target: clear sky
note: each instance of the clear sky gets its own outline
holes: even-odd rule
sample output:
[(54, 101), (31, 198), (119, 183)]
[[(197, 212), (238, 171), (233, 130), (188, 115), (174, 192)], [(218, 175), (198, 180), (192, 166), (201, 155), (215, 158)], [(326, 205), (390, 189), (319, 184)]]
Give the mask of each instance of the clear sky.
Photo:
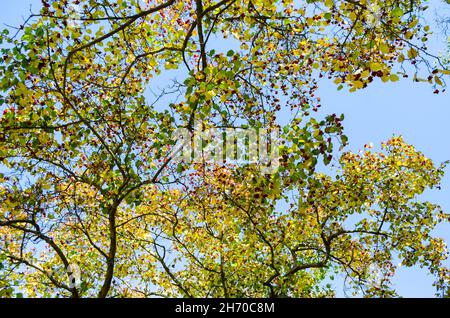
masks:
[[(427, 84), (415, 83), (410, 79), (403, 79), (399, 82), (387, 84), (376, 82), (364, 90), (353, 93), (349, 93), (344, 90), (338, 92), (335, 85), (325, 82), (320, 86), (319, 94), (322, 99), (322, 107), (321, 114), (340, 113), (345, 113), (344, 127), (349, 138), (351, 150), (362, 149), (364, 144), (372, 142), (376, 145), (386, 140), (394, 134), (403, 135), (406, 141), (412, 144), (430, 158), (439, 163), (450, 159), (450, 92), (444, 94), (434, 95), (431, 87)], [(394, 280), (397, 289), (400, 295), (407, 297), (434, 297), (434, 289), (431, 285), (434, 278), (427, 275), (425, 269), (415, 268), (400, 268)], [(11, 1), (1, 0), (0, 13), (0, 26), (1, 30), (6, 24), (18, 26), (28, 16), (30, 5), (34, 8), (34, 12), (38, 11), (40, 0), (17, 0)], [(439, 204), (448, 212), (450, 211), (450, 166), (443, 182), (441, 191), (426, 192), (422, 198)], [(439, 0), (431, 0), (430, 16), (432, 19), (437, 11), (442, 15), (450, 16), (450, 7)], [(443, 52), (446, 46), (446, 39), (442, 36), (435, 36), (430, 46), (431, 51), (435, 53)], [(435, 232), (436, 235), (442, 237), (450, 244), (450, 225), (446, 224), (438, 227)], [(338, 290), (343, 288), (337, 285)], [(338, 296), (343, 294), (338, 291)]]

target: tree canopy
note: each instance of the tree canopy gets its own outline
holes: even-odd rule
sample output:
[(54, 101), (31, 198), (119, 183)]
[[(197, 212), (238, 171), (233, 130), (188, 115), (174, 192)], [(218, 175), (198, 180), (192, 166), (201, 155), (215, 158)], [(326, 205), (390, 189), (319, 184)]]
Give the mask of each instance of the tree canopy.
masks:
[[(328, 282), (338, 273), (345, 273), (347, 286), (353, 293), (369, 296), (397, 296), (391, 282), (398, 265), (426, 267), (434, 277), (438, 296), (449, 296), (450, 272), (444, 263), (447, 258), (445, 242), (430, 233), (438, 223), (448, 222), (450, 217), (436, 204), (419, 199), (425, 189), (439, 189), (445, 164), (435, 163), (397, 135), (386, 141), (377, 152), (369, 143), (361, 153), (346, 152), (347, 139), (343, 126), (343, 114), (322, 114), (318, 88), (323, 78), (334, 82), (342, 93), (364, 89), (374, 81), (397, 82), (402, 77), (429, 83), (434, 93), (443, 93), (450, 70), (444, 59), (429, 52), (426, 45), (432, 29), (422, 21), (427, 1), (311, 0), (305, 1), (219, 0), (42, 0), (41, 12), (33, 13), (17, 30), (5, 29), (1, 32), (0, 95), (0, 244), (0, 296), (93, 297), (310, 297), (333, 296), (335, 292)], [(259, 164), (191, 163), (174, 160), (175, 134), (180, 127), (193, 132), (196, 121), (204, 128), (245, 128), (274, 130), (280, 128), (279, 117), (287, 115), (290, 120), (280, 131), (280, 166), (274, 173), (264, 174)], [(73, 266), (80, 268), (80, 284), (73, 284)]]

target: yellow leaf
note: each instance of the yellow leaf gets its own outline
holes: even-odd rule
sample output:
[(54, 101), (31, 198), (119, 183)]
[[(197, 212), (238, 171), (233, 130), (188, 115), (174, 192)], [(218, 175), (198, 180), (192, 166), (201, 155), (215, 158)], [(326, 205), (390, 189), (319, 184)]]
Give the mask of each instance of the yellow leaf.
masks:
[(379, 63), (374, 62), (370, 63), (370, 69), (374, 71), (378, 71), (382, 69), (382, 65)]
[(362, 81), (357, 81), (353, 82), (354, 87), (360, 89), (358, 88), (363, 88), (364, 85)]
[(395, 82), (397, 82), (399, 80), (399, 76), (395, 74), (391, 74), (390, 77), (390, 81)]
[(381, 52), (387, 54), (385, 53), (389, 53), (389, 48), (386, 44), (382, 43), (383, 44), (380, 44), (379, 48)]
[(443, 83), (441, 79), (437, 76), (435, 76), (434, 79), (436, 84), (439, 84), (437, 85), (443, 86)]
[(408, 57), (411, 59), (413, 59), (417, 57), (418, 56), (418, 52), (413, 48), (411, 48), (408, 52)]

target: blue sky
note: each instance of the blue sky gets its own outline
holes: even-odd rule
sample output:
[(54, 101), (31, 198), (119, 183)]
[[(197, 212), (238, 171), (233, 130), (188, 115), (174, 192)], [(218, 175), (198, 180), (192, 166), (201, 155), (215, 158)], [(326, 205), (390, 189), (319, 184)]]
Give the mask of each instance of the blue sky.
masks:
[[(364, 144), (371, 142), (377, 145), (386, 140), (394, 134), (404, 136), (405, 140), (413, 145), (437, 163), (450, 160), (450, 93), (435, 95), (432, 88), (428, 84), (415, 83), (410, 79), (401, 79), (400, 82), (386, 84), (379, 82), (374, 83), (364, 90), (349, 94), (345, 89), (338, 92), (335, 85), (325, 81), (321, 85), (319, 91), (322, 101), (322, 107), (321, 114), (340, 113), (345, 113), (344, 126), (350, 142), (349, 149), (354, 150), (362, 149)], [(397, 289), (400, 295), (408, 297), (432, 297), (435, 289), (431, 286), (433, 278), (427, 275), (425, 269), (415, 268), (400, 268), (394, 280)], [(0, 19), (1, 29), (6, 24), (18, 26), (28, 16), (30, 5), (38, 11), (40, 0), (21, 0), (7, 1), (3, 0), (0, 12)], [(447, 168), (441, 191), (426, 192), (422, 198), (439, 204), (449, 213), (450, 209), (450, 168)], [(445, 5), (439, 0), (433, 0), (431, 2), (430, 19), (438, 11), (443, 15), (450, 16), (450, 6), (447, 5), (447, 10), (443, 9)], [(444, 52), (446, 45), (446, 39), (442, 36), (436, 36), (432, 39), (430, 50), (435, 53)], [(450, 224), (440, 225), (434, 233), (443, 238), (450, 244)]]

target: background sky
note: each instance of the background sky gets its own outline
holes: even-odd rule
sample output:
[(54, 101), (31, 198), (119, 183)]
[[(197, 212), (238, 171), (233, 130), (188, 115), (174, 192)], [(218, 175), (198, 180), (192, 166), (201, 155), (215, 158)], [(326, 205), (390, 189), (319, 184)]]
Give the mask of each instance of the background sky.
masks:
[[(402, 79), (396, 83), (388, 83), (374, 82), (365, 89), (354, 93), (349, 93), (345, 90), (337, 91), (335, 85), (326, 81), (322, 82), (318, 94), (322, 100), (322, 108), (319, 114), (344, 113), (345, 117), (344, 125), (345, 131), (349, 138), (349, 149), (355, 151), (363, 148), (364, 144), (371, 142), (376, 146), (385, 141), (393, 135), (402, 135), (404, 139), (437, 163), (450, 160), (450, 96), (448, 92), (443, 94), (435, 95), (430, 85), (419, 83), (415, 83), (410, 79)], [(394, 284), (400, 295), (407, 297), (434, 297), (433, 277), (427, 275), (426, 269), (400, 267), (394, 279)], [(40, 0), (0, 0), (0, 29), (4, 28), (5, 24), (17, 26), (29, 15), (30, 5), (36, 13), (40, 5)], [(448, 167), (442, 185), (442, 191), (428, 191), (421, 198), (441, 205), (445, 211), (450, 212), (450, 167)], [(450, 17), (450, 7), (441, 0), (431, 0), (428, 17), (431, 23), (437, 14)], [(447, 44), (445, 36), (436, 34), (429, 45), (430, 51), (437, 54), (444, 53)], [(435, 235), (444, 238), (450, 245), (450, 223), (439, 226), (435, 231)], [(335, 283), (339, 296), (343, 296), (341, 280)]]

